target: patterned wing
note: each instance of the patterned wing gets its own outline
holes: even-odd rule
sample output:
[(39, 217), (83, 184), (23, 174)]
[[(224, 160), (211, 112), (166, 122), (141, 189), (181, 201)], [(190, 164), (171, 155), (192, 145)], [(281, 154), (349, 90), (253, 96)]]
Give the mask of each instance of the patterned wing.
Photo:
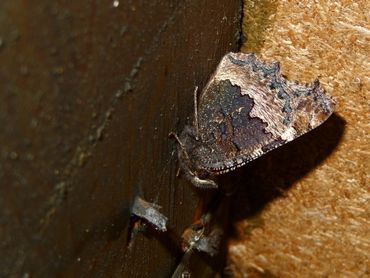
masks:
[(335, 103), (319, 86), (319, 82), (315, 81), (309, 85), (303, 85), (296, 82), (288, 81), (280, 75), (279, 63), (268, 64), (257, 60), (254, 54), (228, 53), (222, 59), (216, 71), (200, 95), (198, 113), (200, 139), (202, 143), (202, 147), (197, 155), (198, 167), (208, 170), (216, 174), (224, 173), (239, 167), (273, 149), (296, 138), (323, 123), (333, 112)]

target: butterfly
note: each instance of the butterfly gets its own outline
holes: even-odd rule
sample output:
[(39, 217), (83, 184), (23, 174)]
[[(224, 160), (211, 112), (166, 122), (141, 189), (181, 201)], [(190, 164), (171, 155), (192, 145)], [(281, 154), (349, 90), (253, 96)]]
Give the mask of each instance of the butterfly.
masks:
[(194, 120), (193, 125), (186, 125), (179, 136), (172, 132), (178, 143), (178, 157), (180, 164), (180, 168), (193, 185), (204, 188), (218, 188), (215, 180), (216, 176), (233, 170), (302, 135), (322, 124), (333, 113), (335, 106), (334, 100), (320, 86), (319, 81), (315, 80), (309, 84), (301, 84), (296, 81), (290, 81), (281, 75), (279, 62), (265, 62), (258, 59), (255, 54), (235, 53), (227, 53), (222, 59), (217, 68), (198, 98), (198, 87), (194, 92)]

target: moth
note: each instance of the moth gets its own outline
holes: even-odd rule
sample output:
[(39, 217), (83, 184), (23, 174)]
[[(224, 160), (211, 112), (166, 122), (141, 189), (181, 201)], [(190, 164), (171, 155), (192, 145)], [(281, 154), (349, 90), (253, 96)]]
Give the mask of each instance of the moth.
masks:
[(214, 73), (198, 97), (196, 88), (194, 92), (194, 122), (192, 126), (186, 125), (179, 136), (171, 132), (178, 142), (178, 157), (181, 169), (194, 186), (205, 188), (218, 188), (215, 180), (216, 176), (233, 170), (298, 137), (319, 126), (333, 113), (335, 106), (335, 101), (321, 88), (318, 79), (309, 84), (301, 84), (297, 81), (290, 81), (281, 75), (279, 62), (265, 62), (258, 59), (255, 54), (235, 53), (227, 53), (222, 59)]

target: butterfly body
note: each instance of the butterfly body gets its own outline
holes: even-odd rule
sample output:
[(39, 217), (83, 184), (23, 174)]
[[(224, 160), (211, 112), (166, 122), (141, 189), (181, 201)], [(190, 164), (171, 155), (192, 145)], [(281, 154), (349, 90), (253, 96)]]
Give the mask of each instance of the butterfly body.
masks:
[(331, 97), (326, 94), (317, 81), (304, 85), (286, 79), (281, 75), (278, 62), (266, 63), (258, 60), (254, 54), (234, 53), (228, 53), (222, 59), (219, 65), (200, 95), (199, 100), (195, 99), (195, 120), (193, 126), (186, 126), (178, 138), (180, 145), (178, 151), (180, 165), (187, 178), (195, 185), (199, 187), (218, 187), (214, 181), (215, 176), (233, 170), (294, 139), (323, 123), (333, 112), (335, 104)]

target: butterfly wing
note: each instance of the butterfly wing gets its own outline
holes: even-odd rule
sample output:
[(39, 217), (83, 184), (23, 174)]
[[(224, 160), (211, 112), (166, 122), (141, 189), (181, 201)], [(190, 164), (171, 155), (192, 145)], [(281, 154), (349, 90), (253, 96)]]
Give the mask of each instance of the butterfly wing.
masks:
[(197, 156), (197, 163), (199, 168), (203, 168), (216, 174), (227, 172), (241, 166), (250, 161), (279, 146), (292, 140), (318, 126), (326, 120), (334, 110), (335, 103), (319, 86), (319, 82), (315, 81), (309, 85), (304, 85), (286, 80), (280, 73), (279, 64), (275, 63), (268, 64), (257, 60), (254, 54), (228, 53), (222, 59), (217, 69), (200, 96), (198, 110), (199, 134), (202, 145)]

